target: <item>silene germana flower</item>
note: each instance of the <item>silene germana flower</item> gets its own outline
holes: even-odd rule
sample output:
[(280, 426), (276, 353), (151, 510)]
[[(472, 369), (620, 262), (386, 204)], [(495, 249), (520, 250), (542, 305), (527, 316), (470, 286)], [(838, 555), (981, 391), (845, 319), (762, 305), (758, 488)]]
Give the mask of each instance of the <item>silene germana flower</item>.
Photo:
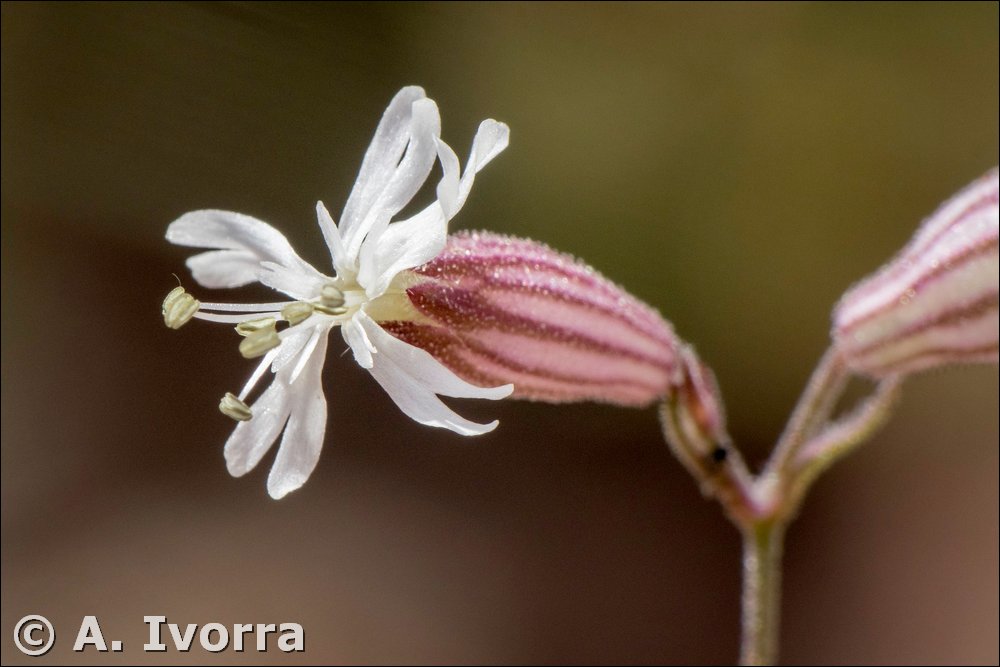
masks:
[[(455, 413), (438, 396), (495, 399), (511, 396), (550, 401), (599, 400), (626, 405), (645, 405), (667, 394), (680, 376), (675, 357), (678, 344), (670, 326), (655, 312), (583, 264), (537, 243), (488, 234), (447, 235), (448, 222), (464, 205), (476, 173), (507, 146), (508, 126), (489, 119), (480, 124), (464, 173), (453, 150), (441, 140), (438, 108), (419, 87), (406, 87), (396, 95), (383, 115), (337, 226), (321, 201), (317, 206), (318, 222), (332, 257), (335, 276), (327, 276), (299, 258), (283, 235), (262, 221), (237, 213), (209, 210), (188, 213), (169, 225), (166, 239), (181, 245), (212, 249), (186, 261), (195, 279), (206, 288), (231, 288), (259, 282), (291, 297), (286, 301), (251, 304), (201, 303), (179, 286), (162, 303), (166, 326), (178, 328), (193, 318), (235, 324), (244, 358), (263, 357), (240, 393), (223, 397), (219, 410), (239, 422), (224, 448), (229, 473), (239, 477), (254, 468), (284, 431), (268, 481), (268, 493), (277, 499), (302, 486), (316, 465), (325, 436), (326, 404), (321, 379), (330, 330), (338, 326), (357, 363), (369, 371), (404, 413), (419, 423), (448, 429), (466, 436), (490, 432), (498, 423), (474, 424)], [(443, 173), (434, 202), (408, 219), (391, 221), (419, 191), (438, 160)], [(269, 368), (275, 378), (251, 406), (246, 401)]]
[(842, 297), (833, 314), (833, 339), (842, 357), (852, 370), (878, 378), (909, 373), (948, 363), (996, 362), (998, 358), (998, 287), (1000, 273), (998, 255), (998, 172), (995, 168), (942, 205), (924, 223), (902, 252), (875, 274), (855, 286)]

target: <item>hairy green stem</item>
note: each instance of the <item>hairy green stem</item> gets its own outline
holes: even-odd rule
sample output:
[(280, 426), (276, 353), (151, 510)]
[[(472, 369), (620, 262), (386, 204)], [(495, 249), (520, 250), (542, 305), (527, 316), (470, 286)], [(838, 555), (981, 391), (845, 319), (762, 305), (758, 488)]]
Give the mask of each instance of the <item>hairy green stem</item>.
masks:
[(740, 665), (773, 665), (777, 658), (780, 617), (781, 563), (785, 525), (777, 521), (763, 521), (754, 525), (743, 527), (743, 580), (742, 603), (742, 629)]
[(743, 569), (741, 665), (773, 665), (777, 661), (780, 614), (781, 568), (784, 536), (788, 525), (796, 515), (809, 487), (824, 470), (869, 438), (887, 420), (899, 390), (899, 379), (891, 378), (879, 382), (874, 393), (851, 413), (836, 421), (830, 420), (847, 384), (850, 373), (835, 349), (826, 353), (813, 373), (781, 437), (763, 471), (757, 476), (752, 475), (726, 434), (701, 430), (689, 404), (675, 397), (666, 398), (660, 409), (664, 437), (673, 452), (699, 483), (704, 494), (718, 500), (743, 537)]
[(781, 437), (774, 449), (761, 476), (783, 476), (799, 449), (826, 421), (834, 409), (847, 384), (848, 372), (835, 348), (830, 348), (824, 355), (811, 376), (804, 392), (794, 410)]

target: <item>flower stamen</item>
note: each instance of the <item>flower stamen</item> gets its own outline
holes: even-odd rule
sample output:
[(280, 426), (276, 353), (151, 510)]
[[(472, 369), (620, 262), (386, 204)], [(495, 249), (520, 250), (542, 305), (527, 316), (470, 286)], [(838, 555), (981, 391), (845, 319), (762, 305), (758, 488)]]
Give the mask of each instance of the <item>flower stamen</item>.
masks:
[(327, 283), (321, 288), (320, 297), (320, 304), (331, 309), (344, 306), (345, 300), (343, 292), (331, 283)]
[(346, 314), (348, 310), (347, 306), (330, 307), (320, 304), (313, 304), (314, 311), (331, 316), (338, 316)]
[(281, 317), (291, 325), (294, 326), (305, 320), (313, 313), (314, 305), (306, 302), (299, 301), (290, 303), (281, 309)]
[(245, 337), (259, 331), (274, 328), (276, 324), (275, 317), (265, 317), (257, 319), (242, 321), (234, 328), (240, 335)]
[(239, 346), (239, 350), (244, 358), (249, 359), (260, 357), (272, 349), (277, 347), (281, 344), (281, 340), (272, 322), (272, 327), (260, 329), (248, 333)]
[(166, 326), (172, 329), (178, 329), (189, 321), (200, 308), (200, 303), (182, 287), (178, 286), (169, 292), (163, 302), (162, 312)]
[(219, 409), (223, 414), (237, 421), (249, 421), (253, 415), (251, 410), (246, 403), (228, 391), (220, 402)]

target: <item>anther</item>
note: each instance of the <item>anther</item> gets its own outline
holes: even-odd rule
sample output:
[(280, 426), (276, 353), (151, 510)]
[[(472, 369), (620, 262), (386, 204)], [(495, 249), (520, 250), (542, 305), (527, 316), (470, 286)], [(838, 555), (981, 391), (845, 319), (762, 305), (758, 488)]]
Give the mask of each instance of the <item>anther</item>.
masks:
[(252, 411), (245, 403), (232, 393), (227, 392), (220, 402), (219, 409), (223, 414), (237, 421), (249, 421), (252, 417)]
[(314, 310), (327, 315), (336, 316), (342, 315), (348, 312), (348, 308), (345, 306), (329, 307), (322, 304), (313, 304)]
[(343, 293), (333, 284), (327, 283), (321, 288), (320, 295), (320, 301), (322, 305), (331, 308), (338, 308), (344, 305), (345, 301)]
[(234, 329), (242, 336), (248, 336), (258, 331), (275, 328), (276, 320), (272, 316), (263, 318), (245, 321), (238, 324)]
[(162, 313), (166, 326), (172, 329), (178, 329), (189, 321), (200, 308), (200, 302), (185, 291), (183, 287), (175, 287), (165, 298), (162, 305)]
[(289, 322), (290, 325), (294, 326), (308, 318), (312, 313), (314, 308), (312, 304), (306, 302), (298, 301), (289, 304), (282, 308), (281, 313), (282, 318)]
[(245, 358), (250, 359), (260, 357), (273, 348), (277, 347), (281, 344), (281, 340), (273, 326), (272, 328), (262, 329), (249, 333), (239, 345), (240, 352)]

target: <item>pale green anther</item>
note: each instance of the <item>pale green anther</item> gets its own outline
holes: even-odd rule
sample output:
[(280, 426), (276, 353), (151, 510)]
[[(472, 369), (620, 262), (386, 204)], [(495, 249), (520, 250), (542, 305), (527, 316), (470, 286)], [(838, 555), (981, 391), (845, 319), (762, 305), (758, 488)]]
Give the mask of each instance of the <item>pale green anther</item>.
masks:
[(348, 308), (346, 306), (330, 307), (320, 304), (313, 304), (315, 311), (328, 315), (337, 316), (342, 315), (348, 312)]
[(271, 328), (255, 331), (246, 336), (239, 346), (240, 353), (247, 359), (251, 359), (259, 357), (263, 355), (270, 350), (281, 345), (281, 340), (274, 328)]
[(170, 291), (163, 301), (162, 308), (163, 312), (165, 312), (182, 296), (186, 294), (185, 288), (178, 286)]
[(308, 318), (312, 313), (314, 309), (312, 304), (300, 301), (291, 303), (282, 308), (281, 312), (282, 318), (288, 321), (290, 325), (296, 325)]
[(223, 414), (237, 421), (249, 421), (253, 415), (251, 410), (245, 403), (232, 393), (227, 392), (220, 402), (219, 409)]
[(343, 293), (333, 284), (327, 283), (321, 288), (320, 297), (321, 304), (329, 308), (338, 308), (344, 305), (345, 301)]
[(162, 307), (162, 313), (166, 326), (172, 329), (178, 329), (189, 321), (200, 308), (200, 302), (195, 299), (180, 286), (172, 290), (164, 300)]
[(234, 328), (241, 336), (248, 336), (253, 333), (258, 331), (275, 328), (276, 320), (272, 316), (258, 319), (248, 320), (240, 323)]

